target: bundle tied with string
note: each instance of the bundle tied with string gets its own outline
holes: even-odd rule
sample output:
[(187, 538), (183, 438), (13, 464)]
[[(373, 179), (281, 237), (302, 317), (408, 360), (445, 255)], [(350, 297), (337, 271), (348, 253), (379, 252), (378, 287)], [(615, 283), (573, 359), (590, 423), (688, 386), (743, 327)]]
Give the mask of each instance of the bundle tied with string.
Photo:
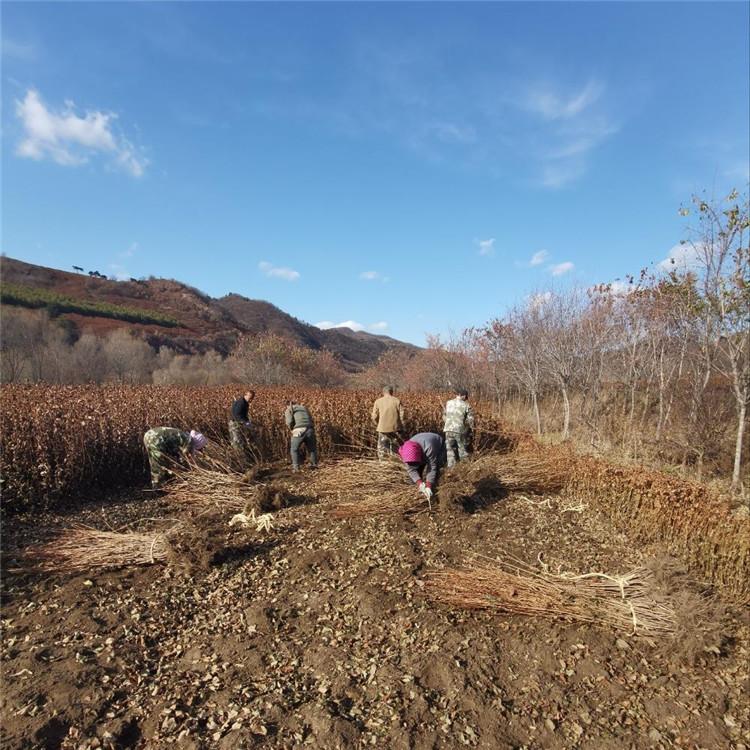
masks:
[(92, 570), (147, 565), (165, 561), (169, 554), (169, 531), (144, 533), (104, 531), (79, 525), (63, 531), (53, 540), (26, 548), (22, 556), (32, 569), (53, 573), (79, 573)]
[(503, 555), (496, 559), (475, 556), (464, 568), (438, 570), (427, 576), (425, 587), (427, 595), (435, 601), (457, 608), (491, 610), (512, 614), (567, 620), (592, 624), (635, 635), (662, 637), (673, 635), (677, 627), (675, 610), (669, 603), (652, 596), (653, 573), (641, 567), (618, 577), (596, 571), (580, 575), (562, 572), (554, 574), (545, 566), (540, 569), (534, 568), (508, 555)]

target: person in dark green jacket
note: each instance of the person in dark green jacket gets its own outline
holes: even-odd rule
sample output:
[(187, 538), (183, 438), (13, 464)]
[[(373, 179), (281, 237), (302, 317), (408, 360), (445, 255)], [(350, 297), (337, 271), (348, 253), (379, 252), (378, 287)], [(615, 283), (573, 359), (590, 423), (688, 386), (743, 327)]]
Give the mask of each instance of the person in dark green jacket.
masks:
[(311, 468), (317, 468), (318, 460), (316, 438), (313, 420), (305, 406), (290, 400), (285, 411), (285, 421), (287, 426), (291, 431), (290, 451), (294, 472), (299, 470), (301, 461), (300, 450), (304, 443), (309, 454)]

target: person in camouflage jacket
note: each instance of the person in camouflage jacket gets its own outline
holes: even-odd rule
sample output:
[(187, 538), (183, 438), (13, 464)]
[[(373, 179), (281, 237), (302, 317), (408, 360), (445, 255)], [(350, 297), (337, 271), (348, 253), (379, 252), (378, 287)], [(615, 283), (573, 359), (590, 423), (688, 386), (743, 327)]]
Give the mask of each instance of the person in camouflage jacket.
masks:
[(172, 476), (174, 466), (190, 453), (201, 450), (207, 445), (207, 439), (199, 432), (192, 430), (188, 433), (173, 427), (156, 427), (148, 430), (145, 434), (143, 440), (149, 460), (152, 487), (157, 488), (168, 478)]
[(443, 412), (445, 439), (447, 455), (447, 467), (450, 468), (454, 466), (457, 460), (465, 460), (468, 456), (466, 442), (474, 426), (474, 415), (468, 400), (468, 392), (464, 389), (457, 389), (455, 398), (446, 402)]

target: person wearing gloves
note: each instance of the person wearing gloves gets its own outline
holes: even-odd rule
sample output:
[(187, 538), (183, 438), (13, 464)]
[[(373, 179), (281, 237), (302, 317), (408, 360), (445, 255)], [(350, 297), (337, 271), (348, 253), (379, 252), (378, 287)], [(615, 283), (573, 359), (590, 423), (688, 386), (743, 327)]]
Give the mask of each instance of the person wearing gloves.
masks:
[(249, 415), (249, 406), (255, 396), (254, 391), (248, 390), (244, 395), (238, 398), (232, 403), (231, 414), (228, 425), (231, 445), (242, 455), (247, 457), (249, 453), (249, 443), (252, 425)]
[(451, 468), (455, 465), (457, 458), (460, 462), (468, 457), (466, 442), (469, 435), (474, 426), (474, 414), (468, 402), (468, 391), (464, 389), (457, 389), (455, 398), (447, 401), (443, 410), (445, 438), (447, 453), (447, 468)]
[(148, 430), (144, 435), (143, 441), (149, 459), (152, 488), (156, 489), (168, 478), (173, 475), (172, 469), (175, 463), (179, 462), (190, 454), (204, 449), (208, 441), (204, 435), (199, 432), (192, 430), (188, 433), (173, 427), (156, 427)]
[(285, 421), (291, 432), (290, 448), (293, 470), (298, 471), (301, 463), (300, 448), (304, 443), (309, 454), (311, 468), (317, 468), (318, 462), (316, 439), (313, 421), (306, 407), (290, 400), (285, 411)]
[(399, 455), (407, 467), (407, 473), (422, 494), (430, 501), (433, 495), (433, 490), (437, 481), (444, 446), (442, 437), (435, 433), (418, 433), (404, 443), (399, 450)]
[(383, 395), (374, 402), (371, 418), (377, 432), (377, 455), (379, 460), (383, 460), (387, 456), (393, 455), (399, 448), (398, 431), (403, 427), (404, 411), (399, 399), (393, 395), (394, 387), (389, 385), (383, 388)]

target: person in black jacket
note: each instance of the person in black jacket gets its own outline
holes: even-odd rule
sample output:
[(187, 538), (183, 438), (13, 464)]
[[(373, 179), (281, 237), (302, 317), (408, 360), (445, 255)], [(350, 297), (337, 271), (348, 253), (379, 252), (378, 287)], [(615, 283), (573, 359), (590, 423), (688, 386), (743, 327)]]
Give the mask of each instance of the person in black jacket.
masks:
[(305, 445), (309, 454), (311, 468), (317, 468), (318, 461), (315, 431), (313, 421), (306, 407), (290, 400), (285, 411), (285, 421), (287, 426), (291, 431), (290, 451), (294, 471), (298, 471), (301, 463), (300, 453), (301, 445)]
[(255, 396), (254, 391), (248, 390), (245, 394), (234, 401), (231, 408), (231, 415), (228, 425), (231, 445), (244, 457), (249, 457), (250, 451), (250, 441), (252, 426), (249, 414), (249, 406)]

